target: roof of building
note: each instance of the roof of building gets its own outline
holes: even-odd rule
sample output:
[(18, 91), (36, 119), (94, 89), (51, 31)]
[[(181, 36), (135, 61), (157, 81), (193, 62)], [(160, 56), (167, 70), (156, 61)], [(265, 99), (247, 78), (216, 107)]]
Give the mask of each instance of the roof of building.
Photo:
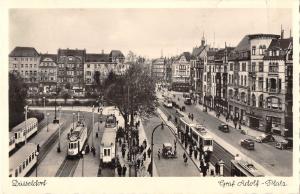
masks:
[(46, 53), (48, 54), (41, 54), (41, 60), (42, 62), (45, 58), (49, 58), (56, 62), (57, 58), (57, 55), (55, 54), (50, 54)]
[(94, 54), (86, 54), (86, 62), (109, 62), (109, 54), (98, 54), (92, 53)]
[(197, 57), (200, 53), (201, 55), (201, 52), (207, 47), (205, 46), (201, 46), (193, 48), (192, 55), (192, 56)]
[(191, 52), (184, 52), (178, 57), (178, 61), (183, 55), (185, 57), (187, 61), (191, 61), (189, 60), (193, 59), (195, 58), (189, 53)]
[(86, 53), (86, 52), (85, 48), (84, 50), (76, 49), (59, 49), (58, 52), (58, 56), (82, 56), (84, 57)]
[(123, 53), (119, 50), (112, 50), (109, 55), (109, 58), (113, 58), (111, 57), (116, 58), (114, 57), (124, 58), (124, 57)]
[(116, 133), (115, 128), (105, 128), (102, 138), (101, 143), (104, 146), (110, 146), (115, 143)]
[(276, 39), (280, 38), (280, 35), (270, 34), (264, 34), (260, 33), (258, 34), (253, 34), (247, 35), (250, 39), (261, 38), (259, 37), (267, 38), (265, 37)]
[(23, 146), (14, 154), (9, 158), (9, 169), (10, 171), (14, 170), (20, 166), (26, 159), (27, 158), (33, 153), (37, 150), (37, 145), (33, 143), (28, 143)]
[(37, 52), (35, 48), (31, 47), (15, 47), (11, 53), (10, 52), (9, 57), (36, 57), (40, 56), (38, 52)]
[[(265, 54), (264, 59), (264, 60), (273, 59), (284, 59), (290, 46), (293, 42), (293, 38), (288, 38), (286, 39), (273, 39), (270, 44)], [(271, 56), (269, 52), (269, 51), (273, 50), (279, 50), (279, 55)]]

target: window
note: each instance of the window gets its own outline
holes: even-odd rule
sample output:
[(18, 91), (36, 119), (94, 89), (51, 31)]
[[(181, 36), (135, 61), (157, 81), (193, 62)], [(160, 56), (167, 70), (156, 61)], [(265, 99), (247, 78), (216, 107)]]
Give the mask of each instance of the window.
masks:
[(25, 64), (25, 67), (28, 68), (28, 64)]
[(242, 71), (246, 71), (246, 63), (242, 63)]
[(25, 65), (21, 64), (21, 68), (25, 67), (23, 66)]
[(243, 79), (244, 81), (243, 76), (242, 74), (240, 78), (241, 82), (242, 87), (243, 85)]
[(32, 68), (32, 64), (30, 64), (30, 68)]
[(244, 79), (244, 85), (247, 86), (247, 76), (245, 74)]
[(256, 46), (252, 46), (252, 55), (256, 55)]
[(275, 97), (271, 97), (267, 98), (267, 108), (274, 109), (281, 109), (281, 103), (279, 98)]
[(246, 96), (244, 92), (242, 92), (241, 95), (241, 102), (246, 103)]
[(263, 62), (259, 62), (259, 72), (263, 72)]
[(23, 164), (23, 168), (24, 170), (26, 166), (24, 165), (26, 165), (24, 160)]
[(252, 72), (255, 72), (256, 64), (255, 62), (252, 62)]
[(253, 93), (252, 96), (252, 106), (256, 107), (256, 97)]
[(90, 68), (90, 64), (87, 64), (87, 68)]
[(230, 63), (230, 71), (233, 71), (233, 63)]
[(259, 97), (259, 107), (262, 108), (263, 108), (263, 95), (262, 93)]
[(263, 77), (259, 77), (258, 80), (258, 89), (261, 91), (263, 91)]
[(278, 71), (278, 63), (276, 62), (277, 63), (273, 62), (270, 62), (269, 65), (269, 72), (277, 73)]

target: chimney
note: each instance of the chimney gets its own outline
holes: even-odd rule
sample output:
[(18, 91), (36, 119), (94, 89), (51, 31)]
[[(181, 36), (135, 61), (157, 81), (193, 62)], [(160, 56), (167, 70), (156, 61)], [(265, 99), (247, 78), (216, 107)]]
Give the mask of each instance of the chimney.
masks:
[(282, 28), (282, 24), (281, 26), (281, 37), (279, 38), (283, 39), (284, 37), (284, 30)]

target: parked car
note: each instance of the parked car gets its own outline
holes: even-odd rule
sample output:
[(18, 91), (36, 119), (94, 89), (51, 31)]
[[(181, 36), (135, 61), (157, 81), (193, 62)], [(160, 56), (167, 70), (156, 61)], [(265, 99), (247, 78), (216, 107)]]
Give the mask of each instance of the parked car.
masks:
[(173, 106), (172, 101), (168, 100), (165, 100), (164, 102), (164, 106), (168, 108), (172, 108)]
[(259, 143), (274, 142), (275, 140), (275, 138), (270, 134), (263, 134), (255, 138), (255, 141)]
[(251, 139), (242, 139), (240, 142), (241, 146), (249, 150), (254, 150), (254, 141)]
[(191, 102), (191, 98), (185, 98), (184, 103), (184, 104), (189, 105), (193, 104)]
[(278, 141), (275, 145), (276, 148), (284, 150), (282, 149), (292, 149), (293, 145), (293, 140), (291, 138), (287, 138), (285, 139), (284, 139), (280, 141)]
[(229, 132), (229, 126), (226, 124), (222, 124), (217, 128), (220, 130), (227, 133)]
[(163, 146), (162, 152), (162, 156), (165, 158), (172, 158), (176, 157), (176, 153), (174, 152), (173, 151), (172, 144), (170, 143), (164, 143)]

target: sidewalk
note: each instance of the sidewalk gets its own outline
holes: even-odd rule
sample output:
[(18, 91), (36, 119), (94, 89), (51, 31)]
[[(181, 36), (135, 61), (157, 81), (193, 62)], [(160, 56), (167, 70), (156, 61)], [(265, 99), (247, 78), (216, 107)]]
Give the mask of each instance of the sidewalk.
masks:
[[(121, 145), (120, 147), (118, 142), (117, 145), (117, 155), (118, 155), (121, 166), (125, 165), (127, 169), (125, 177), (129, 177), (129, 163), (127, 159), (128, 153), (128, 144), (129, 143), (125, 142), (125, 148), (126, 150), (124, 159), (122, 156), (122, 150)], [(136, 160), (138, 158), (142, 159), (143, 155), (143, 153), (147, 151), (147, 149), (151, 146), (150, 140), (149, 142), (145, 134), (144, 128), (142, 124), (142, 122), (140, 122), (140, 126), (138, 127), (139, 133), (139, 144), (141, 145), (144, 140), (146, 139), (147, 143), (147, 148), (140, 154), (136, 156)], [(149, 177), (150, 175), (147, 171), (148, 166), (151, 161), (151, 158), (147, 158), (149, 157), (147, 156), (145, 161), (144, 162), (144, 169), (143, 167), (137, 170), (137, 176), (140, 177)], [(125, 125), (123, 117), (120, 115), (118, 110), (115, 110), (114, 114), (116, 115), (119, 125), (120, 127), (121, 125), (124, 129), (124, 125)], [(134, 177), (135, 175), (135, 170), (133, 165), (131, 168), (131, 177)], [(154, 165), (153, 176), (158, 176), (157, 170), (154, 162)], [(134, 118), (136, 118), (135, 122), (139, 120), (141, 121), (141, 119), (137, 117)], [(117, 170), (116, 168), (115, 176), (118, 176)], [(124, 139), (122, 139), (122, 144), (124, 141)]]
[[(171, 127), (172, 131), (175, 135), (177, 138), (178, 132), (177, 134), (176, 126), (170, 121), (168, 121), (168, 119), (166, 115), (158, 108), (157, 111), (161, 118), (165, 123)], [(198, 169), (200, 172), (200, 164), (200, 160), (196, 158), (195, 159), (193, 154), (191, 158), (190, 158)], [(207, 176), (210, 176), (211, 171), (214, 171), (214, 176), (215, 174), (215, 169), (214, 165), (209, 162), (209, 167), (207, 171)], [(178, 142), (185, 151), (187, 156), (189, 155), (189, 153), (188, 146), (185, 150), (184, 147), (178, 139), (177, 144)], [(203, 174), (201, 171), (200, 174), (202, 177), (203, 175)], [(199, 154), (198, 157), (199, 159)]]

